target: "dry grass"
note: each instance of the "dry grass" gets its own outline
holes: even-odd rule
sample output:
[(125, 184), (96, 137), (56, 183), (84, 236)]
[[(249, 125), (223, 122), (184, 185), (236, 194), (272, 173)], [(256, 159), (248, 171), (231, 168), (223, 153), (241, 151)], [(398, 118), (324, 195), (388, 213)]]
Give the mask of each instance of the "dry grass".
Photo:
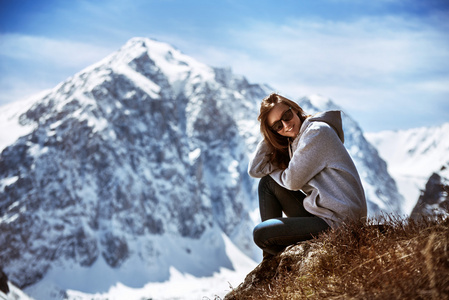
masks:
[[(449, 218), (442, 217), (417, 221), (396, 219), (390, 216), (364, 224), (360, 223), (345, 225), (336, 230), (331, 230), (313, 240), (287, 248), (284, 253), (273, 258), (271, 262), (263, 262), (262, 265), (275, 264), (271, 278), (266, 278), (243, 288), (239, 287), (227, 295), (226, 299), (427, 299), (449, 299)], [(272, 266), (265, 270), (263, 266), (251, 276), (261, 276), (257, 272), (271, 273)]]

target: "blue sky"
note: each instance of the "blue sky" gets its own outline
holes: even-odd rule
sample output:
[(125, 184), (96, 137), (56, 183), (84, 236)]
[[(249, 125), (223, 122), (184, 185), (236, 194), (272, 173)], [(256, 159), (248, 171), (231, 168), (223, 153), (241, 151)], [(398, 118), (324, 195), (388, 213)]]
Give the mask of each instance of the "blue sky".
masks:
[(63, 80), (116, 50), (132, 37), (139, 36), (154, 38), (171, 44), (187, 54), (211, 66), (230, 67), (236, 73), (246, 76), (252, 83), (267, 83), (277, 91), (294, 99), (310, 94), (320, 94), (330, 98), (356, 119), (365, 131), (378, 131), (388, 129), (405, 129), (424, 126), (434, 126), (449, 121), (449, 0), (340, 0), (254, 1), (232, 0), (225, 1), (149, 0), (95, 0), (58, 0), (0, 0), (0, 105), (25, 98), (42, 90), (53, 87)]

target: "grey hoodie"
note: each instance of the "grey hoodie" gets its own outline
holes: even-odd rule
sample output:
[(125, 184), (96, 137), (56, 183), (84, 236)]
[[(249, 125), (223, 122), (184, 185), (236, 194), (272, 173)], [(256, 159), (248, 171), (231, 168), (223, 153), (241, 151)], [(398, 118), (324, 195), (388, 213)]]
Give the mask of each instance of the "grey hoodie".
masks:
[(290, 190), (303, 190), (307, 195), (304, 201), (304, 208), (311, 213), (325, 220), (331, 227), (335, 228), (346, 220), (356, 220), (366, 218), (367, 214), (366, 201), (361, 181), (355, 166), (344, 145), (344, 136), (340, 111), (327, 111), (308, 118), (302, 123), (298, 136), (290, 143), (290, 161), (287, 169), (279, 169), (269, 162), (269, 148), (264, 140), (260, 142), (253, 158), (249, 163), (248, 172), (252, 177), (261, 178), (269, 174), (280, 185)]

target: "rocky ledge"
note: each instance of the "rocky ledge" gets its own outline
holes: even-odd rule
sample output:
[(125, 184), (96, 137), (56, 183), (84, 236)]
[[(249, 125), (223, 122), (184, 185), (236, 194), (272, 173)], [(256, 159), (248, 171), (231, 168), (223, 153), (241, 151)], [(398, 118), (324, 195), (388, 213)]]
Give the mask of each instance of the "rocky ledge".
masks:
[(351, 224), (325, 233), (313, 240), (300, 243), (289, 247), (282, 253), (265, 259), (245, 278), (244, 282), (225, 296), (224, 300), (261, 299), (432, 299), (449, 299), (449, 218), (440, 216), (416, 221), (411, 219), (401, 220), (391, 217), (375, 224)]
[(262, 299), (267, 296), (267, 292), (271, 291), (275, 284), (278, 288), (279, 283), (284, 281), (284, 276), (288, 276), (288, 273), (295, 269), (295, 272), (307, 274), (309, 269), (317, 262), (316, 258), (319, 250), (314, 248), (311, 243), (304, 242), (297, 245), (288, 247), (285, 251), (277, 255), (266, 258), (252, 271), (247, 275), (243, 283), (226, 295), (225, 300), (256, 299)]

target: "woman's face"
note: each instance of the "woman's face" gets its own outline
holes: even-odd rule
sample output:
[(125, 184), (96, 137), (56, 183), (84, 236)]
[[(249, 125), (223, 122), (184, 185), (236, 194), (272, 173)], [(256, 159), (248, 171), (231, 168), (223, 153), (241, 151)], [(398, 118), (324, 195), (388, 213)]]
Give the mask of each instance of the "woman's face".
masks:
[[(301, 122), (298, 116), (296, 111), (285, 104), (279, 103), (272, 108), (267, 117), (268, 126), (281, 135), (287, 137), (295, 138), (298, 134), (301, 126)], [(288, 118), (292, 116), (292, 119)]]

